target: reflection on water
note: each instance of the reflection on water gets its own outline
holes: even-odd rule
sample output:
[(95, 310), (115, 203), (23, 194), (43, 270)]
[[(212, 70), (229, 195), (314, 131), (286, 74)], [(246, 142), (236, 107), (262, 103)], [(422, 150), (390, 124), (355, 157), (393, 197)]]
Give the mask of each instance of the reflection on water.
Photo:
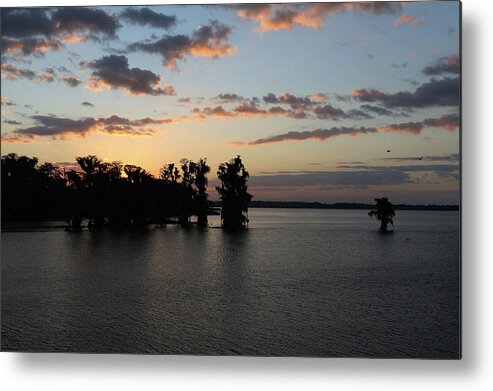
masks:
[[(65, 232), (55, 223), (23, 230), (21, 225), (2, 233), (2, 294), (2, 350), (276, 355), (406, 357), (459, 357), (459, 212), (397, 211), (395, 233), (379, 234), (377, 221), (366, 216), (366, 211), (251, 209), (249, 230), (233, 233), (215, 228), (152, 227), (131, 231)], [(218, 217), (213, 217), (211, 225), (219, 226)]]

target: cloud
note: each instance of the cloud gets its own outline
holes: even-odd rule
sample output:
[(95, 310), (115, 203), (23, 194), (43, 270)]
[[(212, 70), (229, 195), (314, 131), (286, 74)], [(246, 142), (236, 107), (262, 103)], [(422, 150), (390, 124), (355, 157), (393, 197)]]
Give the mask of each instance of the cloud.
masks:
[(236, 141), (229, 144), (238, 146), (243, 145), (247, 145), (251, 146), (281, 142), (287, 141), (318, 140), (323, 141), (335, 137), (345, 135), (353, 136), (383, 132), (397, 132), (413, 134), (419, 134), (423, 129), (432, 127), (441, 128), (450, 131), (456, 130), (460, 123), (460, 118), (458, 114), (451, 114), (442, 116), (438, 118), (426, 119), (419, 122), (411, 122), (396, 124), (390, 124), (373, 127), (333, 127), (329, 129), (324, 129), (318, 128), (311, 131), (293, 131), (247, 142)]
[(453, 131), (460, 126), (460, 116), (457, 114), (449, 114), (436, 118), (424, 119), (423, 121), (415, 122), (411, 122), (396, 124), (384, 125), (378, 127), (379, 131), (390, 132), (400, 132), (414, 134), (419, 134), (423, 129), (428, 128), (440, 128), (449, 131)]
[(127, 56), (122, 56), (110, 55), (83, 65), (93, 69), (89, 87), (94, 90), (100, 90), (103, 86), (112, 89), (123, 89), (134, 95), (174, 95), (175, 91), (173, 87), (168, 85), (161, 87), (161, 76), (154, 73), (148, 70), (137, 68), (129, 68)]
[(101, 37), (112, 39), (116, 38), (116, 31), (120, 26), (115, 16), (107, 13), (100, 8), (80, 7), (60, 7), (58, 8), (3, 8), (1, 14), (2, 49), (2, 53), (20, 52), (27, 56), (32, 54), (42, 56), (47, 50), (59, 50), (63, 48), (63, 42), (77, 42), (89, 40), (99, 41)]
[(59, 79), (67, 84), (71, 87), (78, 87), (82, 82), (79, 78), (75, 77), (60, 77)]
[(414, 92), (402, 91), (391, 94), (374, 89), (357, 89), (352, 92), (353, 99), (363, 102), (378, 102), (383, 104), (387, 107), (416, 108), (421, 108), (437, 106), (458, 106), (460, 101), (460, 82), (459, 78), (445, 78), (439, 80), (433, 79), (428, 82), (423, 84), (417, 88)]
[(432, 65), (425, 67), (422, 71), (423, 74), (430, 76), (434, 76), (446, 74), (448, 73), (453, 74), (460, 74), (460, 59), (459, 55), (452, 55), (447, 57), (443, 57), (436, 63)]
[(37, 125), (30, 127), (18, 129), (13, 132), (18, 135), (32, 138), (36, 136), (59, 136), (67, 134), (75, 134), (80, 136), (84, 136), (89, 132), (95, 130), (97, 122), (94, 118), (87, 118), (80, 120), (75, 120), (50, 116), (38, 115), (31, 117)]
[(338, 120), (346, 117), (346, 114), (342, 109), (336, 108), (329, 104), (328, 104), (324, 106), (317, 106), (314, 110), (314, 112), (319, 119), (329, 119)]
[(313, 101), (310, 98), (306, 97), (298, 97), (286, 92), (285, 92), (278, 97), (280, 103), (288, 104), (293, 109), (306, 109), (311, 107), (317, 103)]
[(351, 99), (352, 97), (348, 95), (344, 95), (336, 94), (335, 95), (337, 101), (347, 102), (351, 101)]
[(362, 2), (346, 3), (342, 2), (338, 3), (333, 2), (331, 3), (295, 4), (246, 4), (237, 6), (237, 15), (241, 18), (255, 21), (259, 23), (257, 30), (263, 32), (270, 31), (289, 30), (296, 26), (300, 26), (314, 28), (319, 28), (323, 26), (326, 17), (333, 14), (350, 10), (358, 12), (364, 12), (378, 15), (385, 14), (393, 14), (401, 10), (401, 3), (383, 2)]
[(148, 25), (157, 28), (161, 28), (167, 30), (174, 26), (176, 23), (176, 16), (172, 15), (166, 15), (161, 13), (157, 13), (146, 7), (146, 8), (137, 9), (133, 8), (126, 8), (120, 15), (123, 19), (133, 24), (143, 26)]
[(409, 157), (383, 157), (376, 160), (383, 161), (401, 162), (412, 161), (447, 161), (456, 162), (460, 160), (460, 155), (458, 154), (450, 154), (452, 155), (440, 156), (431, 156)]
[(308, 116), (306, 112), (302, 110), (299, 109), (295, 110), (291, 109), (287, 110), (279, 106), (275, 106), (270, 108), (269, 108), (268, 112), (269, 114), (274, 116), (279, 115), (284, 115), (291, 118), (298, 119), (303, 119), (307, 117)]
[(392, 166), (382, 166), (360, 165), (349, 166), (339, 165), (338, 168), (346, 169), (363, 170), (395, 171), (410, 172), (429, 172), (444, 173), (455, 172), (460, 169), (459, 165), (453, 164), (436, 164), (432, 165), (414, 165)]
[(206, 116), (208, 116), (220, 118), (228, 118), (237, 117), (237, 114), (230, 111), (228, 111), (221, 106), (217, 106), (211, 107), (206, 107), (202, 109), (198, 108), (194, 108), (191, 112), (195, 114), (201, 119), (205, 119)]
[(398, 26), (401, 25), (405, 24), (416, 25), (421, 25), (425, 24), (425, 20), (423, 19), (417, 19), (410, 15), (402, 14), (399, 18), (394, 21), (394, 25)]
[(320, 186), (338, 186), (351, 187), (372, 186), (393, 185), (409, 183), (415, 182), (409, 174), (400, 170), (383, 170), (376, 168), (371, 170), (363, 171), (306, 171), (286, 173), (276, 173), (268, 175), (252, 176), (249, 179), (249, 185), (252, 189), (257, 187), (268, 188), (280, 188), (295, 187), (293, 188)]
[(267, 115), (268, 112), (266, 110), (259, 108), (255, 102), (244, 101), (234, 107), (233, 111), (237, 113), (241, 114), (245, 116), (258, 115)]
[[(273, 93), (267, 93), (262, 99), (265, 104), (270, 105), (276, 105), (267, 109), (259, 106), (260, 100), (256, 97), (250, 99), (246, 99), (234, 93), (228, 93), (220, 94), (211, 100), (220, 103), (240, 102), (232, 110), (228, 110), (221, 106), (210, 107), (202, 109), (196, 107), (193, 112), (202, 119), (208, 116), (213, 116), (225, 118), (231, 118), (241, 116), (261, 116), (265, 117), (274, 116), (285, 116), (296, 119), (304, 119), (310, 117), (312, 113), (319, 119), (329, 119), (333, 120), (350, 119), (354, 120), (373, 119), (374, 117), (363, 110), (357, 109), (352, 109), (345, 111), (330, 104), (322, 105), (321, 101), (328, 99), (328, 95), (320, 93), (307, 96), (296, 96), (290, 93), (286, 92), (277, 96)], [(280, 105), (288, 105), (289, 109), (283, 107)]]
[(460, 116), (457, 114), (447, 114), (449, 115), (444, 115), (438, 118), (432, 119), (425, 119), (423, 122), (424, 125), (428, 127), (436, 127), (444, 129), (450, 131), (454, 130), (460, 126)]
[(249, 117), (255, 116), (266, 117), (285, 116), (296, 119), (301, 119), (306, 118), (307, 114), (301, 110), (293, 110), (291, 109), (287, 110), (279, 106), (272, 107), (267, 110), (259, 107), (255, 100), (244, 100), (237, 105), (231, 110), (227, 110), (222, 106), (206, 107), (202, 109), (198, 108), (194, 108), (192, 111), (200, 120), (204, 120), (207, 117), (214, 117), (226, 119), (226, 118)]
[(395, 116), (396, 114), (394, 112), (384, 108), (377, 106), (366, 104), (360, 106), (360, 108), (369, 112), (377, 114), (383, 116)]
[(19, 129), (12, 132), (15, 136), (27, 138), (44, 137), (51, 137), (55, 139), (64, 139), (68, 136), (83, 137), (96, 131), (114, 135), (147, 136), (154, 134), (155, 130), (149, 127), (150, 125), (171, 124), (190, 120), (190, 118), (186, 117), (155, 119), (147, 117), (141, 119), (133, 120), (115, 115), (108, 117), (93, 118), (89, 117), (76, 120), (54, 116), (36, 115), (29, 118), (34, 119), (35, 125)]
[(316, 93), (308, 95), (309, 98), (318, 101), (322, 101), (329, 100), (329, 96), (327, 94), (323, 93)]
[(38, 35), (51, 36), (55, 31), (53, 24), (45, 8), (2, 8), (1, 15), (1, 32), (3, 37), (15, 37), (20, 38)]
[(128, 45), (128, 50), (133, 51), (139, 51), (161, 55), (163, 59), (163, 65), (170, 68), (175, 68), (178, 60), (180, 60), (187, 56), (200, 56), (212, 58), (217, 58), (232, 54), (234, 50), (233, 46), (227, 42), (232, 31), (231, 27), (225, 25), (217, 21), (211, 21), (210, 24), (199, 27), (191, 36), (183, 35), (167, 35), (160, 39), (153, 42), (139, 42)]
[(243, 100), (243, 97), (240, 96), (235, 93), (222, 93), (217, 96), (211, 99), (215, 102), (220, 103), (238, 102)]
[[(278, 96), (272, 93), (268, 93), (262, 98), (265, 103), (270, 104), (286, 104), (290, 105), (292, 109), (306, 109), (318, 104), (318, 102), (311, 100), (310, 96), (304, 97), (299, 97), (286, 92)], [(324, 100), (328, 99), (327, 95), (319, 93), (311, 95), (312, 97), (315, 96), (317, 101)]]
[(67, 33), (72, 34), (80, 32), (89, 32), (95, 34), (101, 34), (107, 37), (114, 38), (116, 34), (116, 31), (120, 26), (116, 17), (107, 13), (100, 8), (78, 7), (64, 7), (58, 9), (53, 13), (51, 18), (57, 32)]
[(2, 107), (3, 105), (8, 106), (16, 106), (16, 103), (12, 102), (9, 98), (5, 97), (1, 97), (1, 102), (0, 100)]
[(21, 125), (22, 123), (18, 121), (14, 120), (11, 120), (5, 119), (3, 122), (7, 124), (14, 125)]
[(280, 102), (276, 95), (272, 93), (266, 93), (268, 94), (264, 96), (263, 99), (264, 102), (270, 104), (279, 104)]
[(43, 56), (46, 51), (51, 50), (61, 50), (64, 46), (62, 42), (56, 39), (51, 39), (49, 40), (42, 38), (29, 37), (31, 38), (12, 39), (4, 38), (1, 39), (1, 51), (2, 55), (9, 53), (14, 53), (18, 52), (24, 55), (29, 55), (34, 54), (38, 56)]
[(94, 104), (91, 103), (87, 101), (85, 101), (81, 103), (81, 105), (89, 107), (95, 107)]
[(316, 115), (318, 119), (329, 119), (333, 120), (348, 119), (358, 120), (365, 119), (370, 119), (375, 118), (368, 114), (363, 111), (356, 109), (351, 109), (346, 112), (329, 104), (328, 104), (324, 106), (318, 106), (313, 109), (314, 114)]
[(24, 137), (18, 135), (12, 134), (12, 132), (8, 133), (3, 133), (0, 135), (0, 139), (2, 144), (32, 144), (34, 140), (24, 138)]
[(362, 134), (376, 133), (378, 130), (375, 128), (359, 127), (361, 128), (343, 127), (334, 127), (330, 129), (323, 129), (319, 128), (311, 131), (294, 131), (259, 139), (245, 143), (241, 142), (234, 142), (233, 145), (242, 145), (246, 144), (251, 146), (281, 142), (286, 141), (298, 141), (311, 139), (322, 141), (331, 138), (343, 135), (350, 135), (354, 136)]
[(54, 80), (53, 75), (46, 73), (38, 73), (32, 70), (21, 68), (8, 64), (2, 64), (1, 67), (2, 74), (1, 77), (10, 80), (16, 80), (20, 78), (25, 78), (29, 80), (36, 81), (53, 82)]
[(380, 131), (387, 132), (399, 132), (413, 134), (419, 134), (425, 127), (425, 125), (421, 122), (407, 122), (405, 123), (383, 125), (378, 128)]

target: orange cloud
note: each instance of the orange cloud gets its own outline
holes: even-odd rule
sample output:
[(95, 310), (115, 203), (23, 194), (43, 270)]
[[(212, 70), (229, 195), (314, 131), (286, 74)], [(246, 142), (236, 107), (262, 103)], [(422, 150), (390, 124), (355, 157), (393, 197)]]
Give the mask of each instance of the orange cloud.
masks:
[(316, 93), (308, 95), (308, 97), (314, 100), (321, 101), (329, 100), (329, 96), (327, 94), (321, 93)]
[(418, 134), (423, 130), (425, 126), (422, 122), (408, 122), (406, 123), (396, 124), (392, 124), (381, 126), (377, 128), (379, 131), (388, 132), (399, 132), (411, 134)]
[(93, 118), (89, 117), (76, 120), (54, 116), (36, 115), (31, 117), (35, 122), (34, 126), (24, 128), (20, 128), (10, 133), (12, 141), (28, 139), (32, 139), (36, 137), (50, 137), (54, 139), (65, 139), (69, 136), (82, 137), (94, 132), (100, 132), (113, 135), (128, 136), (149, 136), (157, 132), (156, 130), (148, 125), (170, 124), (189, 121), (193, 118), (186, 117), (154, 119), (149, 117), (133, 120), (115, 115), (108, 117)]
[(394, 25), (398, 26), (404, 24), (417, 25), (421, 25), (425, 24), (425, 20), (423, 19), (417, 19), (412, 16), (404, 14), (398, 18), (394, 21)]
[(300, 26), (314, 28), (319, 28), (323, 26), (326, 17), (333, 14), (350, 10), (358, 12), (366, 12), (376, 14), (383, 14), (394, 13), (401, 10), (401, 3), (381, 2), (333, 2), (329, 3), (297, 4), (248, 4), (237, 6), (237, 14), (240, 18), (253, 20), (259, 22), (259, 27), (255, 30), (263, 32), (270, 31), (289, 30), (296, 26)]
[(190, 55), (194, 56), (198, 56), (211, 58), (216, 59), (225, 56), (230, 56), (234, 53), (235, 49), (232, 45), (228, 44), (224, 44), (216, 43), (210, 44), (202, 42), (196, 42), (190, 47), (189, 51)]
[(199, 27), (191, 36), (183, 35), (166, 35), (160, 39), (153, 42), (147, 41), (138, 42), (128, 45), (128, 50), (133, 51), (139, 51), (161, 55), (163, 59), (163, 65), (171, 69), (175, 68), (178, 61), (188, 56), (199, 56), (212, 58), (216, 59), (228, 55), (232, 55), (236, 49), (227, 42), (232, 31), (231, 27), (225, 25), (217, 21), (211, 21), (210, 24)]
[(6, 97), (1, 97), (1, 101), (0, 101), (2, 106), (4, 105), (9, 106), (13, 106), (17, 105), (8, 98)]
[(2, 38), (1, 43), (1, 50), (2, 54), (11, 53), (21, 53), (25, 55), (35, 54), (38, 55), (44, 55), (44, 53), (50, 50), (60, 50), (63, 48), (63, 44), (57, 39), (46, 40), (42, 38), (32, 38), (12, 39)]
[(1, 77), (10, 80), (15, 80), (19, 78), (25, 78), (34, 81), (40, 81), (53, 82), (54, 80), (53, 75), (45, 73), (38, 73), (32, 70), (17, 67), (13, 65), (7, 64), (1, 64), (1, 70), (2, 72)]
[(85, 42), (91, 39), (91, 37), (87, 35), (80, 35), (72, 34), (74, 35), (70, 35), (63, 37), (63, 41), (67, 43), (72, 43)]
[(460, 56), (457, 54), (446, 57), (441, 58), (437, 63), (425, 67), (422, 71), (425, 75), (431, 76), (435, 76), (445, 74), (460, 74)]

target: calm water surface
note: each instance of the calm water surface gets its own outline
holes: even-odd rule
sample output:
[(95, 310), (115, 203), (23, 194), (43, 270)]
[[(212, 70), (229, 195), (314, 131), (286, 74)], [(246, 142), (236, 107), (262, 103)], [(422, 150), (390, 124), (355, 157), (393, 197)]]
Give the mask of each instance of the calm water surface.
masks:
[[(185, 354), (215, 354), (455, 358), (459, 356), (459, 319), (460, 225), (459, 212), (397, 211), (395, 232), (387, 234), (378, 233), (378, 221), (369, 218), (365, 210), (250, 209), (250, 229), (234, 234), (215, 228), (150, 227), (141, 231), (110, 231), (70, 233), (55, 227), (57, 223), (35, 227), (23, 225), (4, 226), (1, 237), (1, 350), (28, 351), (123, 352)], [(211, 217), (211, 225), (219, 225), (217, 217)]]

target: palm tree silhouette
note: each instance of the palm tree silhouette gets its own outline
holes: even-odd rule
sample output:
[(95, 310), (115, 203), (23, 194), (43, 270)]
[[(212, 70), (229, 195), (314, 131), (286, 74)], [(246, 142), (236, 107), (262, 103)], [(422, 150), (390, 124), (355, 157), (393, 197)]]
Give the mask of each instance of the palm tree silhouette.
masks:
[(229, 228), (237, 228), (246, 226), (248, 222), (247, 214), (248, 212), (248, 204), (253, 196), (247, 192), (247, 184), (249, 176), (239, 155), (225, 163), (220, 164), (217, 174), (222, 186), (217, 186), (216, 189), (220, 194), (222, 201), (222, 206), (221, 219), (224, 227)]
[(393, 227), (393, 217), (395, 216), (395, 212), (391, 202), (388, 201), (388, 198), (375, 198), (376, 204), (376, 209), (369, 212), (369, 216), (375, 216), (381, 224), (379, 231), (386, 232), (389, 222)]

